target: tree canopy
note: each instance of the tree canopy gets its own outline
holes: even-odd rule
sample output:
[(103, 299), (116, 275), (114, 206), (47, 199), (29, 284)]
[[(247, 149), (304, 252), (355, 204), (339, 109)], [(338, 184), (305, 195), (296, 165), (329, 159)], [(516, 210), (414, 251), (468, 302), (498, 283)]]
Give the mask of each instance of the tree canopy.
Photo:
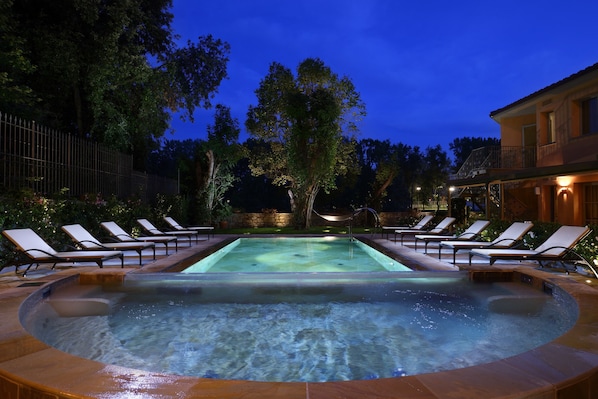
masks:
[(179, 47), (172, 29), (172, 0), (89, 1), (61, 0), (50, 2), (39, 0), (10, 0), (2, 6), (0, 34), (0, 109), (60, 130), (98, 141), (134, 155), (137, 169), (144, 170), (147, 154), (158, 145), (158, 141), (169, 128), (170, 111), (181, 111), (184, 117), (191, 118), (196, 107), (209, 108), (211, 99), (220, 83), (227, 76), (226, 67), (230, 45), (211, 36), (199, 37), (196, 42), (187, 42), (185, 47)]
[(250, 107), (247, 115), (246, 128), (252, 136), (264, 142), (267, 146), (256, 146), (250, 157), (250, 166), (254, 175), (265, 175), (272, 179), (273, 183), (287, 188), (297, 228), (309, 227), (314, 200), (321, 188), (328, 191), (334, 187), (336, 176), (345, 174), (354, 143), (353, 136), (357, 131), (357, 123), (365, 114), (365, 106), (350, 79), (336, 74), (319, 59), (309, 58), (300, 63), (295, 77), (291, 70), (278, 63), (272, 63), (267, 74), (256, 91), (258, 104)]

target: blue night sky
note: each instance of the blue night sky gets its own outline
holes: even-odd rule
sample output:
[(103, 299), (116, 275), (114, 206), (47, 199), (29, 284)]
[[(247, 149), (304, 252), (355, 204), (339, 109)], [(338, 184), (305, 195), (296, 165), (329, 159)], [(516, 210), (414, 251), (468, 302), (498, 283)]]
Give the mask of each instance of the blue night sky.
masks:
[[(448, 144), (456, 137), (499, 137), (499, 125), (489, 118), (489, 113), (598, 62), (598, 44), (596, 33), (598, 2), (594, 0), (548, 1), (505, 0), (498, 2), (474, 0), (457, 1), (345, 0), (225, 0), (217, 1), (173, 0), (174, 32), (180, 35), (182, 43), (210, 34), (231, 44), (228, 74), (213, 102), (228, 106), (242, 128), (241, 142), (248, 138), (243, 125), (249, 104), (257, 104), (254, 93), (274, 60), (294, 71), (300, 62), (308, 57), (319, 58), (337, 74), (351, 79), (367, 107), (367, 115), (360, 125), (360, 138), (374, 138), (423, 148), (440, 144), (448, 152)], [(195, 112), (195, 123), (183, 123), (175, 116), (171, 122), (176, 134), (167, 139), (206, 138), (206, 125), (213, 123), (214, 110), (202, 110)]]

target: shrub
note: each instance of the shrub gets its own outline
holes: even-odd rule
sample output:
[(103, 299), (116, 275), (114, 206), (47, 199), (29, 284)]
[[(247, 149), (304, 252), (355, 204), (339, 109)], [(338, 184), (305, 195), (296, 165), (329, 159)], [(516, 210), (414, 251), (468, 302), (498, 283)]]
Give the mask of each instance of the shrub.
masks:
[[(100, 239), (107, 235), (100, 226), (100, 222), (112, 220), (116, 222), (124, 228), (134, 232), (138, 231), (136, 219), (143, 217), (151, 217), (152, 211), (150, 206), (142, 204), (140, 200), (133, 199), (122, 201), (114, 197), (103, 199), (100, 194), (86, 195), (79, 199), (67, 197), (68, 190), (64, 190), (52, 197), (48, 197), (26, 190), (5, 193), (0, 196), (0, 229), (30, 228), (38, 233), (49, 245), (58, 250), (72, 248), (72, 241), (61, 230), (61, 225), (77, 223), (82, 225)], [(11, 244), (4, 237), (0, 242), (0, 268), (7, 265), (15, 264), (21, 257)]]

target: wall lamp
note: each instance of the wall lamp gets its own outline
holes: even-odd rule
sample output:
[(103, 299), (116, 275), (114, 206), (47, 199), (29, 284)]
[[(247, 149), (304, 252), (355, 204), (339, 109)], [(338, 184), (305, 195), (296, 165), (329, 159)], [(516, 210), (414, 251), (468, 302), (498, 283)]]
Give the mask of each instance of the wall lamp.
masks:
[(569, 191), (569, 187), (572, 180), (572, 176), (557, 176), (556, 180), (559, 187), (559, 193), (566, 193)]

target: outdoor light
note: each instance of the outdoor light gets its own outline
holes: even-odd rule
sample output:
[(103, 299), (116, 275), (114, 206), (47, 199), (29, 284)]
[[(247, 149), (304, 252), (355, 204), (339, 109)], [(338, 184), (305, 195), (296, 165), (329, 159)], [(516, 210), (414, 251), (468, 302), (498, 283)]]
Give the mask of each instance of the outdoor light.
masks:
[(572, 176), (557, 176), (556, 179), (557, 183), (560, 188), (558, 193), (564, 194), (568, 192), (569, 190), (569, 186), (572, 180)]

